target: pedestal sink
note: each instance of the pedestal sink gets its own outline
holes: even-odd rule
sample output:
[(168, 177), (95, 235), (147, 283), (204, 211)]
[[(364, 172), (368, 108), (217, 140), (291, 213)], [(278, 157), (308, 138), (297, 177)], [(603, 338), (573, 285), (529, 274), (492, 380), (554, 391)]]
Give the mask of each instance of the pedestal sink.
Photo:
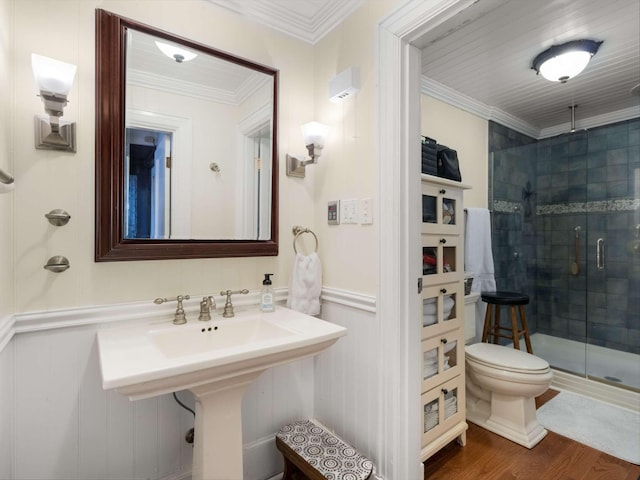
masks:
[(241, 399), (248, 385), (264, 371), (274, 366), (317, 354), (337, 341), (347, 331), (343, 327), (284, 308), (278, 308), (272, 313), (241, 312), (228, 319), (216, 318), (207, 322), (192, 321), (184, 325), (173, 325), (170, 320), (156, 320), (128, 325), (102, 328), (98, 333), (99, 354), (104, 389), (114, 389), (133, 400), (151, 397), (185, 389), (192, 391), (196, 399), (196, 414), (193, 469), (192, 480), (243, 480)]

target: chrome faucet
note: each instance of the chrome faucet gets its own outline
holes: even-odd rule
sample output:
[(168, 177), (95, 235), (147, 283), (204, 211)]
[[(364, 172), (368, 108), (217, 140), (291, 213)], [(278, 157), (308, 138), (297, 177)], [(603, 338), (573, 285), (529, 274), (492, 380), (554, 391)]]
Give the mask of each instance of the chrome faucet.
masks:
[(234, 316), (234, 311), (233, 306), (231, 300), (231, 294), (248, 294), (249, 292), (246, 288), (241, 290), (235, 291), (228, 290), (220, 292), (220, 295), (226, 295), (226, 301), (224, 306), (223, 315), (221, 315), (225, 318), (229, 318)]
[(189, 300), (191, 296), (187, 295), (179, 295), (175, 298), (155, 298), (154, 303), (159, 305), (166, 302), (173, 301), (177, 301), (177, 306), (173, 322), (173, 324), (178, 325), (183, 324), (187, 322), (185, 312), (183, 306), (183, 300)]
[(198, 319), (200, 321), (207, 321), (211, 320), (211, 316), (210, 311), (211, 308), (216, 309), (216, 304), (215, 299), (211, 296), (205, 296), (200, 303), (200, 311)]

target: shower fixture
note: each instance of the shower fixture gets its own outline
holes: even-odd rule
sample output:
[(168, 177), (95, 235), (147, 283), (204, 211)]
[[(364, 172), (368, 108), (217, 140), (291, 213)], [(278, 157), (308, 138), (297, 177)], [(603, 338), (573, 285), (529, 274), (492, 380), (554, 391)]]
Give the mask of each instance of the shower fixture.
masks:
[(571, 127), (570, 132), (574, 133), (576, 129), (575, 118), (575, 109), (579, 106), (574, 104), (568, 107), (570, 109), (571, 113)]

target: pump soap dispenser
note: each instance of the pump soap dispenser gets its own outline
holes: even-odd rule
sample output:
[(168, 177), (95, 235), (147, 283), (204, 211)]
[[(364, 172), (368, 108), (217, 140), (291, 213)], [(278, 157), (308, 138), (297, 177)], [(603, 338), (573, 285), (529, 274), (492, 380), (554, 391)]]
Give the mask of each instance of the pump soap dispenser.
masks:
[(264, 274), (263, 286), (261, 291), (260, 300), (260, 308), (262, 312), (274, 312), (273, 294), (272, 283), (270, 279), (271, 274)]

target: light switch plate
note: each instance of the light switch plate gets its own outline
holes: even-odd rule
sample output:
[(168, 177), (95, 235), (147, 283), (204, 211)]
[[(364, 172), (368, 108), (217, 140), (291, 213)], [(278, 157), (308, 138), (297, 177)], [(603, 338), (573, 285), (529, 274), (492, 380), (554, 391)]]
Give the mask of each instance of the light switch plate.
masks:
[(360, 200), (359, 211), (359, 223), (363, 225), (368, 225), (373, 224), (373, 202), (371, 198), (364, 198)]
[(357, 207), (358, 201), (355, 199), (344, 199), (340, 201), (340, 224), (358, 224)]

